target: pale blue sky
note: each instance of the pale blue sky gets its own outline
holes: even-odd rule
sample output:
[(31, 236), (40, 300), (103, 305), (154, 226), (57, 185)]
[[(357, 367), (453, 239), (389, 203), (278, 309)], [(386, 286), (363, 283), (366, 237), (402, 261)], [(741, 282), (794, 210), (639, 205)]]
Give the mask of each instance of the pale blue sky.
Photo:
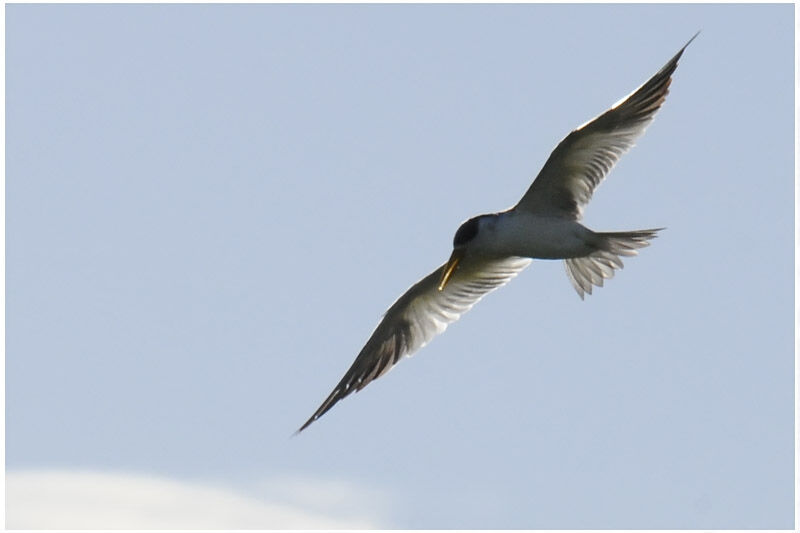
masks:
[[(121, 473), (220, 486), (257, 498), (284, 499), (282, 479), (378, 495), (374, 509), (356, 509), (376, 525), (397, 528), (782, 528), (793, 527), (793, 156), (793, 5), (574, 5), (128, 6), (8, 5), (6, 9), (6, 459), (9, 472), (39, 471)], [(678, 68), (666, 103), (639, 144), (617, 166), (586, 210), (585, 224), (602, 231), (667, 226), (667, 231), (585, 302), (576, 297), (560, 262), (536, 262), (509, 285), (490, 295), (442, 336), (363, 391), (346, 399), (299, 437), (289, 438), (341, 378), (384, 311), (407, 287), (447, 259), (453, 234), (464, 219), (515, 204), (560, 138), (602, 111), (654, 74), (699, 29)]]

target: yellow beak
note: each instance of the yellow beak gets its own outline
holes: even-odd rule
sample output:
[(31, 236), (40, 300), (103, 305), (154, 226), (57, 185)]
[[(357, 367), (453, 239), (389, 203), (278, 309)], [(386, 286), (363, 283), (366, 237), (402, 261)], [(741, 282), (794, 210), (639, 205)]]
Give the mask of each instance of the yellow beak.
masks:
[(437, 290), (442, 291), (455, 272), (464, 254), (464, 248), (456, 248), (453, 252), (447, 263), (443, 267), (441, 279)]

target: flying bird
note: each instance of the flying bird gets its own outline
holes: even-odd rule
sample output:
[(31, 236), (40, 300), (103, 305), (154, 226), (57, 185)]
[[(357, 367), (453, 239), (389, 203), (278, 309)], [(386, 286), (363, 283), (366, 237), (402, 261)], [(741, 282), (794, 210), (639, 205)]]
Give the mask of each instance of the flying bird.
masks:
[(613, 276), (616, 269), (624, 268), (621, 257), (637, 255), (637, 249), (647, 246), (662, 228), (619, 232), (596, 232), (580, 224), (583, 210), (597, 187), (620, 158), (644, 132), (665, 100), (672, 76), (685, 49), (695, 39), (696, 33), (651, 79), (600, 115), (578, 127), (558, 144), (521, 200), (513, 207), (503, 212), (480, 215), (465, 221), (454, 234), (452, 254), (447, 262), (414, 285), (391, 306), (345, 375), (317, 410), (296, 432), (302, 431), (351, 393), (359, 391), (392, 368), (404, 356), (410, 356), (457, 320), (485, 295), (510, 281), (535, 259), (563, 259), (569, 279), (580, 297)]

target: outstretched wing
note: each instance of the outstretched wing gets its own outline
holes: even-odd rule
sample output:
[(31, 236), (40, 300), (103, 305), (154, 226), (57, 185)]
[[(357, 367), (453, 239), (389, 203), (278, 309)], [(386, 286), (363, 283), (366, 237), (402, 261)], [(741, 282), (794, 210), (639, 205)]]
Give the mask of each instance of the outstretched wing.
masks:
[(352, 393), (361, 390), (369, 383), (387, 372), (404, 356), (409, 356), (421, 348), (437, 335), (443, 332), (449, 324), (457, 320), (485, 295), (508, 282), (531, 263), (531, 259), (513, 257), (495, 260), (464, 259), (443, 290), (437, 290), (444, 265), (433, 272), (414, 285), (391, 306), (345, 375), (313, 415), (298, 431), (302, 431), (328, 411), (340, 400)]
[(579, 220), (595, 189), (623, 154), (629, 150), (643, 133), (665, 100), (673, 73), (684, 50), (695, 39), (697, 33), (668, 63), (643, 85), (604, 113), (574, 130), (556, 147), (532, 184), (515, 208), (528, 211)]

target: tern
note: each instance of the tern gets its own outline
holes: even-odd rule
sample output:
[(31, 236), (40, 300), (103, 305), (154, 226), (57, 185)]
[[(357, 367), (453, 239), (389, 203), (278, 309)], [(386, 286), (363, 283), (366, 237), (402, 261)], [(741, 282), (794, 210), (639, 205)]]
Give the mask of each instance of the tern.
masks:
[(580, 224), (583, 210), (597, 187), (622, 155), (627, 152), (644, 132), (665, 100), (672, 76), (685, 49), (696, 38), (696, 33), (654, 76), (604, 113), (578, 127), (558, 144), (523, 197), (514, 207), (502, 212), (477, 216), (465, 221), (454, 234), (452, 254), (447, 262), (411, 287), (388, 310), (345, 375), (317, 410), (296, 432), (300, 433), (345, 397), (360, 390), (388, 371), (404, 356), (410, 356), (455, 322), (485, 295), (510, 281), (535, 259), (563, 259), (568, 277), (581, 299), (623, 267), (621, 256), (633, 256), (664, 228), (617, 232), (596, 232)]

